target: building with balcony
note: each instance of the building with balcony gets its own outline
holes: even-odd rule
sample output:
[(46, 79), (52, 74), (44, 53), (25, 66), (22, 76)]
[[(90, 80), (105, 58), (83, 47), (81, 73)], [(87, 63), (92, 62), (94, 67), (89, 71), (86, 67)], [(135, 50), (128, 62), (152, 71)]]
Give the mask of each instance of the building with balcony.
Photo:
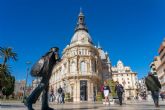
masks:
[(87, 101), (93, 101), (94, 97), (94, 95), (100, 88), (102, 81), (107, 79), (111, 79), (112, 75), (111, 74), (111, 63), (107, 52), (104, 52), (102, 48), (99, 46), (95, 46), (89, 33), (85, 23), (85, 18), (84, 14), (80, 11), (78, 18), (78, 21), (73, 35), (71, 39), (71, 42), (63, 49), (61, 61), (55, 66), (52, 72), (53, 72), (50, 81), (50, 88), (57, 92), (58, 88), (61, 86), (63, 89), (65, 93), (69, 93), (71, 98), (74, 102)]
[(157, 74), (162, 86), (161, 92), (165, 94), (165, 38), (164, 40), (160, 46), (159, 50), (158, 50), (161, 64), (160, 62), (159, 66), (156, 71), (157, 71)]
[(118, 81), (121, 85), (122, 84), (125, 90), (124, 96), (126, 100), (129, 99), (130, 99), (134, 98), (138, 96), (138, 83), (137, 74), (136, 72), (132, 72), (131, 68), (127, 66), (124, 66), (123, 62), (119, 60), (117, 63), (117, 66), (113, 66), (112, 69), (112, 77), (114, 81)]
[(154, 57), (154, 60), (151, 62), (150, 67), (150, 71), (153, 73), (157, 74), (157, 70), (161, 63), (160, 57), (158, 56)]

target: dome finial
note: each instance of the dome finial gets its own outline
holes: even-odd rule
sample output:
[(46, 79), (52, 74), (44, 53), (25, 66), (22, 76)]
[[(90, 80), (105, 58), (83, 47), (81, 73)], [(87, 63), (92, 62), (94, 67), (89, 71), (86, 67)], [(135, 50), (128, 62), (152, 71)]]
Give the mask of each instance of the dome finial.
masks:
[(99, 42), (98, 43), (98, 49), (102, 49)]
[(80, 7), (80, 14), (82, 11), (82, 7)]
[(82, 11), (82, 8), (80, 6), (80, 12), (78, 16), (78, 21), (77, 25), (75, 29), (75, 32), (79, 30), (86, 30), (84, 31), (88, 32), (88, 30), (85, 24), (85, 17)]

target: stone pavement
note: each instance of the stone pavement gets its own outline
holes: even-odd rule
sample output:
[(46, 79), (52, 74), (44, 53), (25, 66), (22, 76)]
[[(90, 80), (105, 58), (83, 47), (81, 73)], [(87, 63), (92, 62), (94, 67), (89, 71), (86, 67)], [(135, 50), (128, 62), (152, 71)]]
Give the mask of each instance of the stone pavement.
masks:
[[(94, 103), (90, 102), (72, 103), (60, 104), (50, 103), (50, 107), (55, 108), (55, 110), (165, 110), (165, 101), (160, 101), (160, 106), (159, 108), (155, 108), (152, 101), (138, 101), (134, 102), (136, 101), (132, 102), (128, 102), (125, 104), (121, 106), (116, 104), (112, 105), (103, 105), (102, 103), (98, 102)], [(27, 110), (23, 103), (19, 102), (1, 102), (0, 105), (0, 110)], [(42, 103), (38, 103), (33, 106), (35, 109), (36, 110), (40, 110), (41, 104)]]

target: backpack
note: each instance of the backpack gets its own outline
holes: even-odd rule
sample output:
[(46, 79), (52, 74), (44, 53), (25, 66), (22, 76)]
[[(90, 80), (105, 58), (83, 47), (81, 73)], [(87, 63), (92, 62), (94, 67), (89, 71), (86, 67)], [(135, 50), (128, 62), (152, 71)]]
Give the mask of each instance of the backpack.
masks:
[(122, 86), (120, 86), (119, 89), (120, 92), (124, 92), (124, 90)]
[(38, 76), (42, 76), (43, 72), (42, 72), (44, 65), (44, 60), (45, 62), (44, 57), (43, 57), (40, 59), (33, 65), (30, 73), (32, 74), (30, 75), (35, 77)]
[(147, 88), (151, 91), (159, 90), (160, 89), (156, 83), (155, 83), (154, 79), (150, 76), (146, 78), (145, 81)]

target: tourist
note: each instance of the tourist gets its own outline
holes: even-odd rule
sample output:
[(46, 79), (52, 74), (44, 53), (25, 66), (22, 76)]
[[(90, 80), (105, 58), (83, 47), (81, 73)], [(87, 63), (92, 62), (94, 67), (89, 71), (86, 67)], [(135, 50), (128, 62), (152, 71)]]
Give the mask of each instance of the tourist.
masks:
[[(38, 77), (38, 76), (42, 77), (42, 79), (39, 85), (34, 89), (30, 95), (26, 100), (25, 105), (27, 106), (28, 110), (35, 110), (32, 108), (32, 104), (36, 103), (37, 100), (41, 93), (42, 93), (42, 101), (41, 110), (53, 110), (53, 108), (50, 108), (48, 104), (48, 94), (49, 84), (49, 80), (51, 76), (52, 72), (52, 70), (54, 66), (57, 62), (58, 60), (59, 62), (58, 54), (58, 50), (60, 50), (56, 47), (52, 47), (54, 48), (51, 48), (49, 52), (48, 52), (35, 64), (31, 70), (31, 74)], [(42, 62), (38, 62), (40, 61), (42, 60)]]
[(103, 91), (105, 99), (105, 103), (104, 101), (105, 104), (109, 104), (109, 94), (111, 93), (110, 88), (108, 85), (107, 81), (104, 81)]
[(148, 91), (151, 91), (151, 93), (155, 106), (155, 107), (159, 107), (159, 92), (161, 88), (161, 85), (158, 79), (159, 78), (155, 76), (150, 72), (146, 78), (145, 79), (145, 83)]
[(62, 104), (60, 103), (62, 103), (62, 98), (63, 88), (62, 90), (61, 85), (58, 90), (58, 103)]
[(160, 93), (160, 96), (163, 102), (164, 99), (164, 94), (162, 93)]
[(64, 98), (65, 100), (65, 93), (63, 91), (61, 96), (62, 98), (62, 103), (64, 104), (65, 103)]
[(115, 91), (116, 91), (119, 101), (120, 105), (122, 105), (122, 97), (124, 90), (123, 86), (120, 84), (118, 83), (120, 82), (116, 81)]

